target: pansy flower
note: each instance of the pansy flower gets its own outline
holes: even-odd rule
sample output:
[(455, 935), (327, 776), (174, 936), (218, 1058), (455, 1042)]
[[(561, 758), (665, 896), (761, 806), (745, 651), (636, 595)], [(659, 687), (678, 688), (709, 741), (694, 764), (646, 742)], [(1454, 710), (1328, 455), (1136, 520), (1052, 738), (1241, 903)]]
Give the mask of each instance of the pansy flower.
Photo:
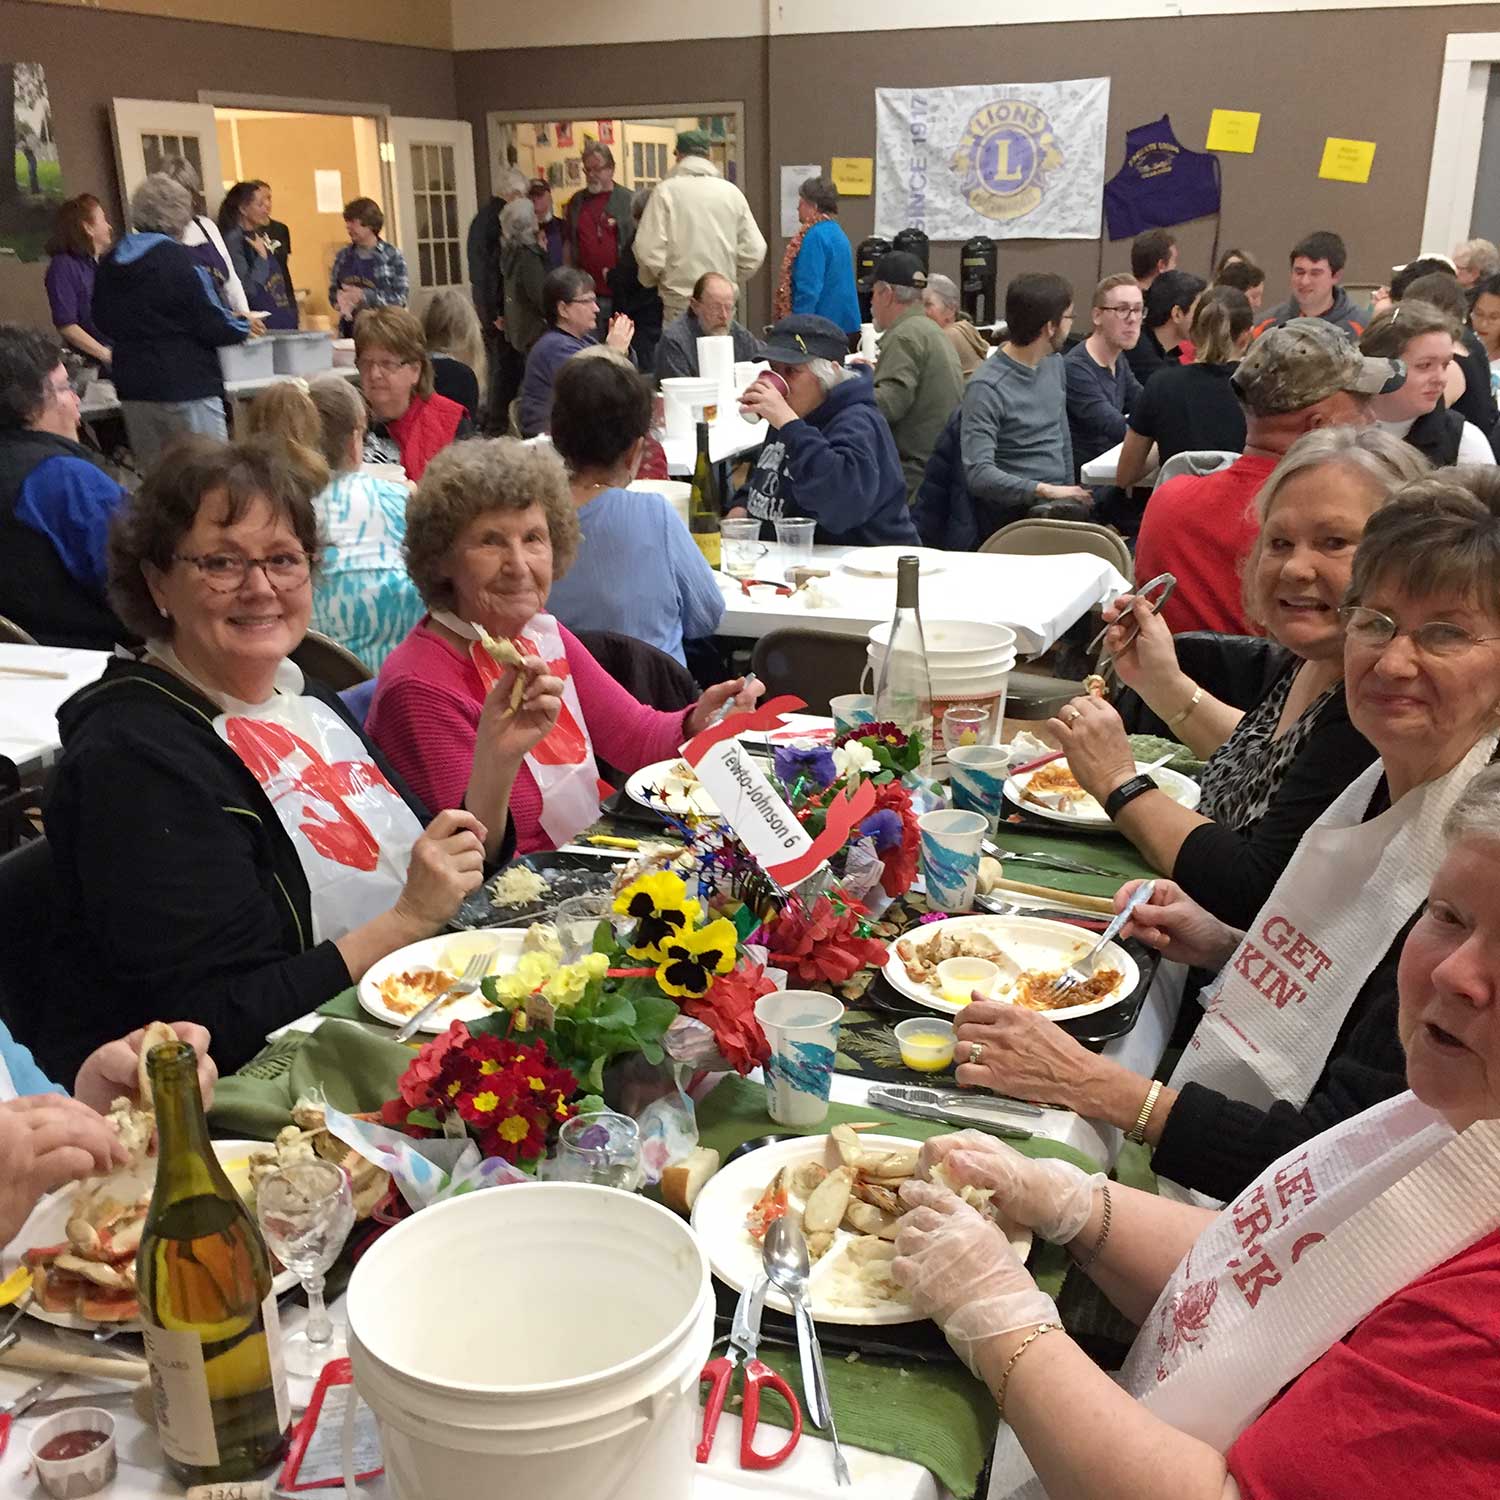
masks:
[(633, 957), (660, 959), (664, 942), (691, 927), (702, 911), (698, 901), (688, 897), (685, 884), (679, 876), (665, 871), (657, 871), (640, 877), (622, 890), (613, 902), (613, 910), (635, 921), (634, 933), (626, 951)]
[(824, 746), (783, 745), (775, 748), (773, 755), (775, 775), (784, 787), (790, 790), (800, 779), (806, 786), (819, 790), (826, 789), (837, 777), (838, 773), (832, 751)]
[(657, 981), (664, 993), (674, 996), (702, 997), (707, 992), (715, 976), (727, 973), (734, 967), (739, 935), (733, 923), (724, 918), (718, 918), (701, 929), (687, 931), (666, 941), (661, 948), (661, 959), (656, 971)]

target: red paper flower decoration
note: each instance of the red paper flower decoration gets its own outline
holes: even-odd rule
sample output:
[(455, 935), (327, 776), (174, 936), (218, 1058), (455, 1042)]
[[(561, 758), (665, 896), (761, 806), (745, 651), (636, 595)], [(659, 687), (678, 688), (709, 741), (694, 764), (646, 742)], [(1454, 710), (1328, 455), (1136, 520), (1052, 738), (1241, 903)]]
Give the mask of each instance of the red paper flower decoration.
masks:
[(792, 977), (806, 985), (819, 982), (842, 983), (866, 965), (881, 966), (887, 957), (884, 943), (857, 935), (857, 924), (864, 910), (854, 903), (837, 909), (827, 895), (820, 897), (810, 909), (798, 904), (789, 905), (776, 920), (770, 931), (770, 963), (786, 969)]
[(881, 885), (886, 895), (894, 898), (904, 894), (909, 890), (917, 874), (920, 851), (920, 835), (909, 792), (899, 780), (893, 780), (876, 786), (876, 811), (888, 809), (898, 812), (902, 825), (901, 843), (879, 855), (883, 868)]
[(747, 961), (734, 971), (717, 977), (703, 999), (684, 1001), (680, 1007), (684, 1014), (705, 1024), (713, 1031), (720, 1055), (742, 1075), (766, 1061), (770, 1053), (769, 1044), (754, 1014), (754, 1006), (759, 997), (772, 991), (774, 986), (760, 965)]

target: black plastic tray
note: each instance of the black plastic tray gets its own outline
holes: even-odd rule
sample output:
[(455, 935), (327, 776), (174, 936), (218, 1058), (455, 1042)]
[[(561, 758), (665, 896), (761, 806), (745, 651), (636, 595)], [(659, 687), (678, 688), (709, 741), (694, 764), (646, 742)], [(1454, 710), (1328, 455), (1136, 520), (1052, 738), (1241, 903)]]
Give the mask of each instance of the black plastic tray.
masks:
[(610, 887), (621, 860), (603, 854), (545, 851), (519, 857), (511, 863), (531, 868), (548, 880), (550, 889), (534, 902), (521, 906), (496, 907), (490, 901), (489, 881), (470, 894), (449, 924), (451, 931), (531, 925), (569, 897), (606, 891)]

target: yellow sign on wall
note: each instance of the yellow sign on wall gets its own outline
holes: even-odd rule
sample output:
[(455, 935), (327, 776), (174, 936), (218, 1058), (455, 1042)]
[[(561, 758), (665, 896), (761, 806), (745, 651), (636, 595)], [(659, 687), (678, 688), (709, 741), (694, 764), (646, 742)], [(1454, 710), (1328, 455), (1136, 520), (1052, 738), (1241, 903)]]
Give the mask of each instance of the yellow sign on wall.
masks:
[(1212, 112), (1206, 140), (1206, 150), (1249, 154), (1255, 151), (1261, 116), (1259, 112), (1229, 110), (1215, 108)]
[(1359, 184), (1369, 183), (1376, 146), (1376, 142), (1330, 137), (1326, 141), (1318, 174), (1320, 178)]
[(841, 196), (870, 196), (873, 190), (873, 159), (862, 157), (848, 158), (835, 156), (831, 160), (831, 177)]

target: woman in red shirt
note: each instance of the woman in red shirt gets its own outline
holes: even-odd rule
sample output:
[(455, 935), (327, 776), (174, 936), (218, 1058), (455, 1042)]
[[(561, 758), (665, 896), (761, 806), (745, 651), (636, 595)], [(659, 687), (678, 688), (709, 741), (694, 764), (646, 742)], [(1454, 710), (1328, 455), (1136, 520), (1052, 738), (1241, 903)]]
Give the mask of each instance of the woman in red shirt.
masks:
[[(1443, 824), (1448, 851), (1401, 956), (1399, 1029), (1410, 1089), (1282, 1157), (1222, 1213), (1153, 1197), (1052, 1159), (1029, 1160), (978, 1131), (938, 1138), (924, 1145), (917, 1181), (902, 1190), (911, 1208), (899, 1227), (893, 1273), (995, 1395), (1003, 1416), (990, 1495), (1096, 1500), (1325, 1500), (1395, 1494), (1414, 1500), (1493, 1494), (1500, 1471), (1500, 911), (1500, 766), (1475, 778)], [(1039, 1291), (994, 1223), (949, 1189), (990, 1189), (995, 1210), (1067, 1249), (1110, 1300), (1141, 1329), (1117, 1381), (1096, 1368), (1060, 1327), (1054, 1302)], [(1415, 656), (1432, 643), (1401, 642)]]
[(405, 308), (386, 306), (363, 310), (356, 319), (354, 332), (356, 360), (362, 392), (373, 416), (365, 438), (365, 462), (401, 464), (411, 482), (419, 481), (430, 459), (452, 442), (474, 436), (475, 430), (462, 405), (435, 392), (433, 366), (420, 320)]

